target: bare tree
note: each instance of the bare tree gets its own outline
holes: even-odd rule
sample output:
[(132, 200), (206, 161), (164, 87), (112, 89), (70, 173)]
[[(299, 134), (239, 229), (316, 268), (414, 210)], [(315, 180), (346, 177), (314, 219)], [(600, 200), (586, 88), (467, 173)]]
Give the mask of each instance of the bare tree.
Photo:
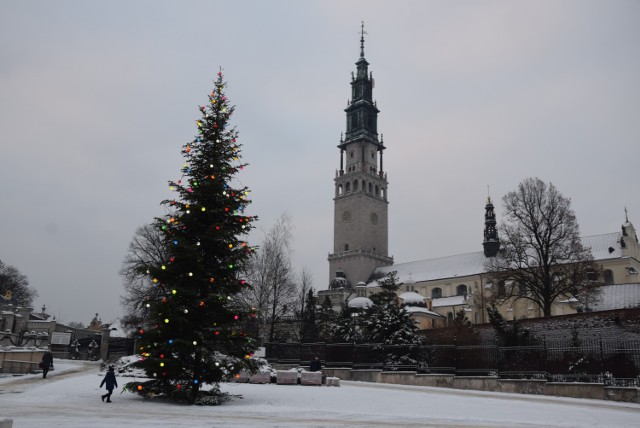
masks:
[(259, 337), (263, 338), (268, 337), (268, 341), (273, 341), (276, 333), (276, 326), (282, 318), (295, 312), (298, 294), (291, 261), (292, 251), (292, 229), (290, 216), (286, 213), (281, 215), (271, 229), (265, 234), (263, 242), (255, 252), (247, 267), (246, 275), (251, 286), (238, 296), (241, 305), (254, 307), (258, 319)]
[(124, 309), (124, 315), (121, 319), (121, 325), (127, 329), (133, 329), (145, 323), (145, 304), (148, 299), (153, 297), (154, 289), (147, 273), (148, 267), (161, 265), (167, 262), (166, 245), (163, 241), (163, 235), (153, 224), (147, 224), (137, 228), (129, 245), (128, 250), (119, 273), (122, 277), (125, 294), (119, 298)]
[(491, 280), (498, 286), (495, 298), (498, 302), (510, 299), (524, 299), (532, 302), (542, 309), (545, 317), (551, 316), (552, 304), (559, 299), (591, 293), (599, 284), (595, 280), (599, 267), (594, 263), (590, 248), (585, 248), (582, 244), (575, 214), (571, 207), (570, 199), (563, 196), (552, 183), (547, 184), (537, 178), (529, 178), (521, 182), (516, 190), (504, 196), (505, 221), (501, 226), (501, 249), (496, 257), (489, 259), (487, 265)]
[(15, 306), (30, 307), (32, 306), (33, 302), (38, 295), (37, 291), (29, 286), (29, 282), (27, 277), (21, 273), (18, 269), (13, 266), (7, 265), (0, 261), (0, 294), (8, 300)]
[(298, 300), (296, 314), (300, 327), (299, 331), (301, 341), (309, 342), (317, 339), (316, 316), (315, 312), (316, 306), (316, 300), (312, 286), (313, 282), (311, 273), (305, 266), (300, 272), (298, 276)]

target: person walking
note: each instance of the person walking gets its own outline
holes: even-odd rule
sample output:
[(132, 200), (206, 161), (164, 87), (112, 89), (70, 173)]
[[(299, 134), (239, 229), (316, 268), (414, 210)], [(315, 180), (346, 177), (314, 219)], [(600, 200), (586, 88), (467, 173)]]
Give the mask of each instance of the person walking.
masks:
[(41, 363), (40, 364), (43, 371), (43, 379), (46, 378), (47, 374), (52, 367), (53, 369), (53, 358), (52, 353), (48, 350), (44, 352)]
[(114, 387), (117, 388), (117, 383), (113, 366), (109, 366), (108, 372), (106, 374), (100, 385), (100, 389), (105, 384), (108, 393), (101, 396), (102, 401), (105, 402), (105, 398), (107, 403), (111, 403), (110, 397), (111, 397)]

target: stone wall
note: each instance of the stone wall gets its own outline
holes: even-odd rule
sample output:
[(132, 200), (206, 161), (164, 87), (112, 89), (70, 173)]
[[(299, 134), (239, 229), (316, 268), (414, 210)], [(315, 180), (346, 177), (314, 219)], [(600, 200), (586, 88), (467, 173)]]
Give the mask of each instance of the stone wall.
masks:
[(543, 380), (512, 380), (500, 379), (494, 376), (480, 377), (467, 377), (448, 375), (418, 374), (414, 372), (384, 372), (380, 370), (354, 370), (346, 368), (324, 368), (324, 374), (329, 377), (338, 377), (343, 380), (406, 385), (500, 392), (581, 398), (640, 403), (640, 388), (606, 387), (602, 384), (594, 383), (554, 383)]
[[(601, 340), (609, 341), (640, 340), (640, 308), (633, 308), (596, 312), (579, 313), (545, 318), (525, 319), (517, 321), (522, 329), (528, 329), (533, 338), (549, 341), (570, 339), (573, 328), (578, 330), (580, 340)], [(462, 333), (458, 327), (422, 331), (422, 334), (429, 338), (433, 344), (450, 344), (456, 336), (460, 340), (471, 339), (467, 336), (459, 337)], [(493, 327), (489, 324), (480, 324), (472, 326), (476, 334), (473, 340), (493, 344), (497, 339)]]

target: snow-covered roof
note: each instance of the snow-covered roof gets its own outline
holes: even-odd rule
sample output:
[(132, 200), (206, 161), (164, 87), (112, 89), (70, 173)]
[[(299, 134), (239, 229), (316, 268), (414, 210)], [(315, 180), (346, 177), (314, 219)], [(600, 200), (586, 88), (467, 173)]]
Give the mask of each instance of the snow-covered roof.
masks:
[(402, 299), (405, 304), (423, 304), (425, 301), (425, 297), (422, 296), (416, 292), (411, 291), (413, 292), (405, 292), (399, 295), (399, 298)]
[[(377, 268), (375, 273), (385, 274), (393, 271), (397, 271), (398, 283), (413, 283), (483, 274), (486, 270), (485, 265), (487, 259), (483, 251), (476, 252), (396, 264)], [(620, 244), (621, 232), (583, 237), (581, 239), (583, 245), (590, 248), (595, 260), (611, 259), (622, 257)], [(375, 287), (379, 285), (376, 280), (368, 283), (368, 287)]]
[(329, 287), (329, 289), (350, 288), (350, 284), (348, 280), (346, 278), (342, 277), (336, 277), (330, 282)]
[(601, 287), (601, 293), (597, 302), (590, 305), (591, 309), (599, 311), (640, 307), (640, 283), (631, 283), (629, 284), (606, 285)]
[(607, 234), (582, 237), (581, 240), (584, 247), (590, 247), (595, 260), (618, 258), (622, 257), (620, 244), (621, 232), (616, 232)]
[(364, 297), (355, 297), (348, 302), (348, 306), (351, 308), (366, 309), (374, 305), (370, 298)]
[(440, 298), (433, 299), (432, 303), (432, 307), (438, 307), (455, 306), (467, 304), (465, 297), (461, 295), (459, 296), (455, 296)]
[(420, 307), (419, 307), (412, 306), (408, 307), (403, 308), (409, 313), (419, 313), (428, 315), (435, 318), (446, 318), (442, 315), (437, 313), (426, 308)]
[[(481, 250), (480, 252), (470, 253), (439, 258), (403, 263), (377, 268), (375, 272), (385, 274), (396, 270), (398, 278), (398, 282), (405, 283), (408, 281), (421, 282), (445, 278), (478, 274), (484, 272), (484, 264), (486, 260), (484, 254)], [(378, 286), (377, 281), (367, 284), (370, 286)]]

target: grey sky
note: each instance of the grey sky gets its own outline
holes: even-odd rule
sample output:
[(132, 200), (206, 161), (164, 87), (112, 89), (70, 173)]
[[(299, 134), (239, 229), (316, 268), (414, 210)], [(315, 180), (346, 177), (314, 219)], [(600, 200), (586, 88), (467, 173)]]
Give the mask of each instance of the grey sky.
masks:
[[(350, 95), (350, 74), (358, 57), (360, 20), (367, 26), (365, 53), (376, 82), (374, 96), (381, 111), (378, 126), (386, 144), (385, 165), (389, 180), (390, 250), (397, 263), (481, 250), (484, 205), (489, 184), (500, 222), (502, 196), (529, 175), (553, 182), (573, 202), (583, 236), (618, 231), (627, 205), (630, 219), (640, 226), (640, 168), (640, 2), (636, 1), (188, 1), (5, 1), (0, 1), (0, 259), (18, 268), (38, 291), (37, 309), (43, 304), (63, 321), (89, 321), (96, 311), (108, 322), (121, 315), (118, 297), (123, 292), (118, 271), (135, 229), (163, 212), (159, 202), (170, 195), (166, 181), (180, 178), (180, 147), (196, 134), (197, 105), (205, 103), (219, 65), (229, 83), (227, 94), (237, 107), (233, 120), (240, 134), (244, 160), (251, 164), (239, 178), (253, 190), (250, 212), (260, 217), (259, 228), (267, 230), (284, 210), (290, 213), (295, 224), (295, 265), (309, 267), (317, 290), (328, 287), (328, 254), (333, 248), (333, 176), (339, 165), (338, 141), (345, 128), (344, 108)], [(260, 242), (259, 229), (252, 242)]]

